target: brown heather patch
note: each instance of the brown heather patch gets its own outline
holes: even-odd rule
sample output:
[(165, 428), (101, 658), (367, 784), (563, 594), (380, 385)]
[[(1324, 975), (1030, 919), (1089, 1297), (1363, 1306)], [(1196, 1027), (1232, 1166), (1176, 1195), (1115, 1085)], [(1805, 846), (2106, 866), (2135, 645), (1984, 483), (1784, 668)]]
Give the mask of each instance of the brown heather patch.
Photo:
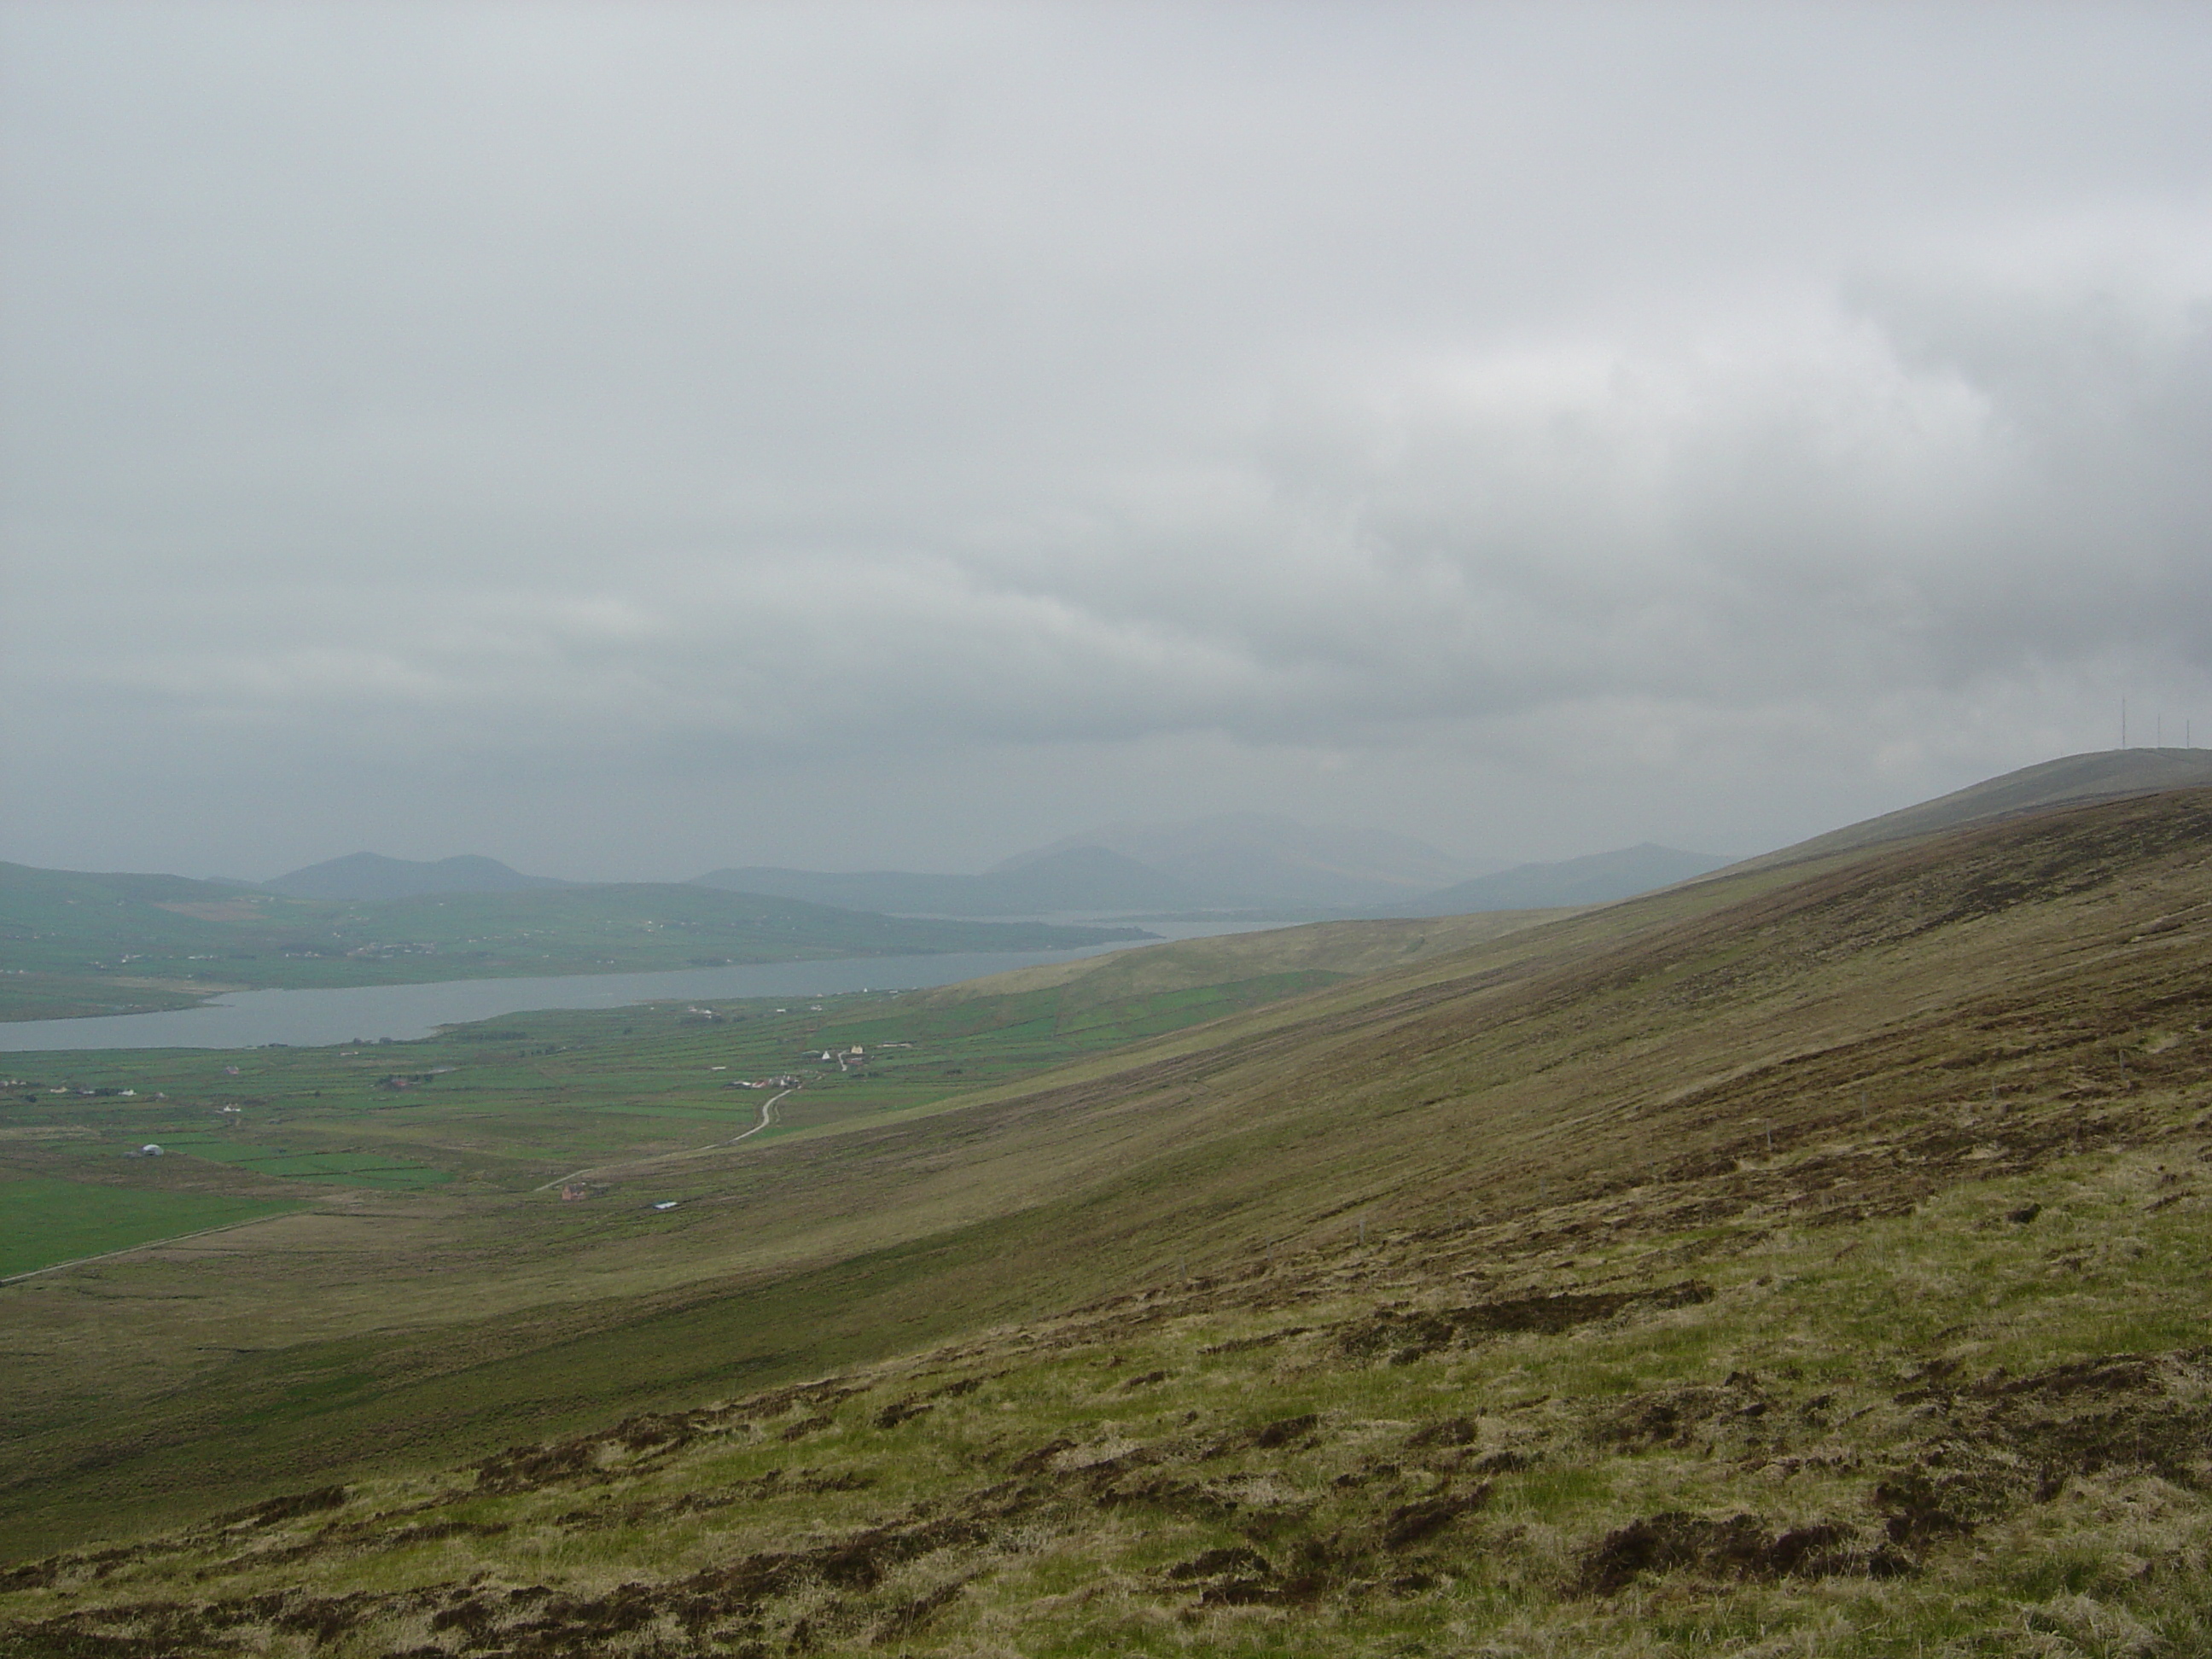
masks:
[[(857, 1205), (1019, 1185), (1028, 1197), (991, 1222), (929, 1235), (901, 1292), (865, 1305), (913, 1317), (989, 1279), (1060, 1294), (1059, 1316), (969, 1321), (940, 1342), (701, 1406), (664, 1401), (596, 1430), (530, 1437), (447, 1475), (360, 1474), (155, 1538), (51, 1555), (0, 1577), (0, 1649), (32, 1655), (1018, 1654), (1606, 1655), (2185, 1655), (2212, 1650), (2212, 1401), (2206, 937), (2198, 925), (2212, 817), (2188, 798), (2055, 815), (1693, 906), (1676, 895), (1632, 920), (1534, 930), (1442, 976), (1320, 994), (1297, 1020), (1273, 1013), (969, 1114), (765, 1160), (797, 1185), (850, 1176)], [(843, 1282), (824, 1276), (817, 1317), (837, 1317)], [(850, 1257), (850, 1283), (884, 1271), (889, 1255)]]

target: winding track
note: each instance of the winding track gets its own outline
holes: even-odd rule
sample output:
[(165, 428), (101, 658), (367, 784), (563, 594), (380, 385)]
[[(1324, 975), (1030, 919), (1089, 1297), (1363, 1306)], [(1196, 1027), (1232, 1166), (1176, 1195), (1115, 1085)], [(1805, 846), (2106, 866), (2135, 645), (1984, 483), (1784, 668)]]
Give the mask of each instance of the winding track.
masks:
[(777, 1092), (763, 1103), (761, 1122), (727, 1141), (715, 1144), (722, 1146), (733, 1146), (771, 1126), (774, 1121), (773, 1113), (775, 1103), (789, 1093), (796, 1091), (797, 1085)]
[(555, 1178), (532, 1190), (538, 1193), (596, 1174), (691, 1156), (736, 1145), (775, 1124), (774, 1109), (777, 1103), (801, 1085), (794, 1085), (777, 1092), (763, 1103), (760, 1122), (731, 1139), (697, 1148), (606, 1165), (592, 1166)]

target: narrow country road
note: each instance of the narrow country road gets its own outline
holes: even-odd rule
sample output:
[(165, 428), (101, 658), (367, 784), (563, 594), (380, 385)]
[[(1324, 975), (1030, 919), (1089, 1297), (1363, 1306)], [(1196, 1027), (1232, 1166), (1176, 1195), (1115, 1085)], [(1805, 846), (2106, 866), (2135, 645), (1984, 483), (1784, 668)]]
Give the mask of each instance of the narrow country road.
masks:
[(616, 1170), (659, 1163), (668, 1159), (688, 1157), (736, 1145), (775, 1124), (774, 1108), (787, 1095), (798, 1091), (798, 1085), (777, 1092), (763, 1103), (760, 1122), (732, 1139), (705, 1146), (576, 1170), (544, 1183), (532, 1191), (543, 1192), (565, 1183)]
[(733, 1146), (771, 1126), (775, 1121), (773, 1115), (776, 1103), (788, 1093), (795, 1091), (795, 1087), (780, 1091), (763, 1103), (759, 1123), (728, 1141), (718, 1144), (721, 1146)]

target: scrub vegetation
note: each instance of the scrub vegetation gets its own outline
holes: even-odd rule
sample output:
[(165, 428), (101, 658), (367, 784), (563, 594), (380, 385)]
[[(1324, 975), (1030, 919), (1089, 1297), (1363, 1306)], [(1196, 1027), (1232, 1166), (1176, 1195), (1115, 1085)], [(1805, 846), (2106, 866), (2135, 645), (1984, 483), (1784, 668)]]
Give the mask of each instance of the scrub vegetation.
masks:
[[(343, 1133), (453, 1177), (435, 1188), (376, 1191), (186, 1157), (106, 1164), (138, 1181), (258, 1182), (307, 1206), (185, 1244), (43, 1275), (7, 1287), (9, 1515), (0, 1644), (24, 1655), (750, 1654), (2189, 1655), (2212, 1650), (2212, 1093), (2205, 1087), (2212, 791), (2082, 807), (1716, 881), (1352, 970), (1314, 943), (1201, 941), (1211, 952), (877, 1000), (619, 1016), (538, 1016), (364, 1051), (85, 1058), (137, 1097), (10, 1091), (9, 1155), (47, 1180), (143, 1112), (253, 1088), (245, 1141), (335, 1152)], [(769, 1091), (721, 1088), (706, 1064), (789, 1071), (803, 1042), (818, 1056), (791, 1120), (714, 1151), (678, 1143), (703, 1126), (736, 1134)], [(568, 1158), (620, 1163), (552, 1189)]]

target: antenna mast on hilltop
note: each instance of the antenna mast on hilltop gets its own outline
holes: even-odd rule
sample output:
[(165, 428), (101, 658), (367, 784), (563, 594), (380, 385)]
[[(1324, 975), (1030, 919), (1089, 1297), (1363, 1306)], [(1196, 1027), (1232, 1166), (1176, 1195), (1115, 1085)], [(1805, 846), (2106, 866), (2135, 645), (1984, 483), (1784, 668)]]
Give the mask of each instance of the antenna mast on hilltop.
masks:
[(2126, 720), (2126, 700), (2124, 696), (2120, 700), (2120, 730), (2119, 746), (2124, 749), (2127, 746)]

